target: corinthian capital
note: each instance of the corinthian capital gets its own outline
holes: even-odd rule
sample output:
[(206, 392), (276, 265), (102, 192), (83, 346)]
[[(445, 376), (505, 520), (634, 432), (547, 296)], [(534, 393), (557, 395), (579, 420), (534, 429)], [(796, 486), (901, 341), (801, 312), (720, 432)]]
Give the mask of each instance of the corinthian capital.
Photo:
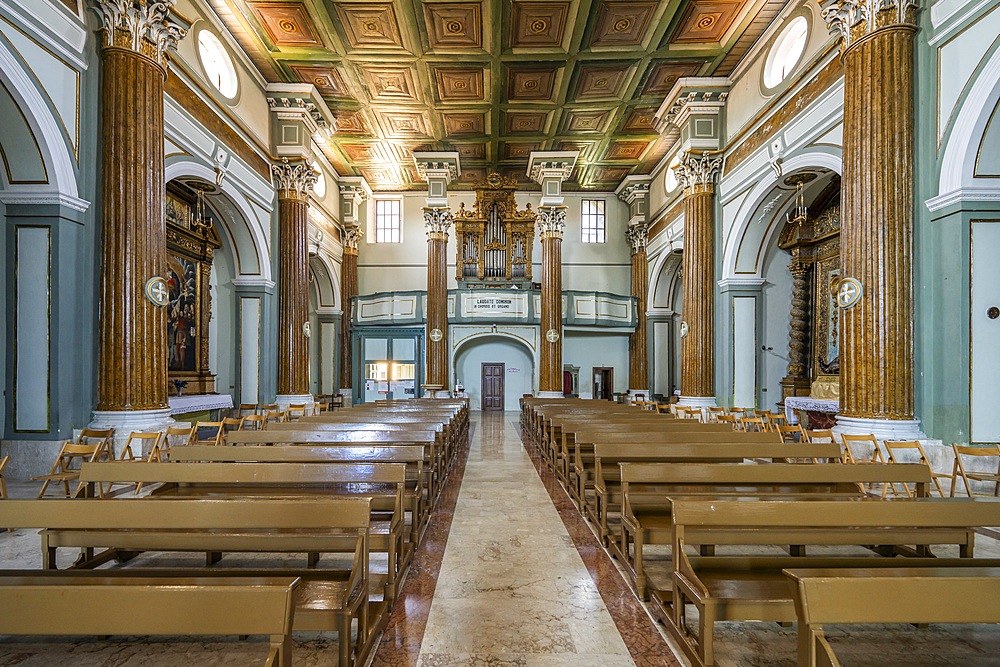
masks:
[(648, 225), (642, 221), (638, 223), (630, 224), (626, 229), (625, 236), (631, 247), (633, 255), (646, 249), (648, 242)]
[(683, 186), (687, 194), (694, 194), (714, 191), (715, 179), (722, 165), (722, 157), (713, 157), (712, 153), (705, 151), (699, 156), (693, 152), (686, 152), (675, 168), (677, 178)]
[(453, 222), (453, 216), (449, 208), (424, 207), (425, 230), (429, 239), (442, 239), (447, 240), (449, 230)]
[(539, 230), (541, 239), (552, 238), (563, 238), (567, 215), (565, 206), (540, 206), (536, 209), (537, 213), (535, 223)]
[(352, 226), (344, 227), (343, 240), (343, 244), (345, 252), (351, 254), (357, 254), (360, 241), (364, 233), (360, 226), (356, 225)]
[(305, 161), (290, 162), (287, 158), (282, 158), (282, 162), (271, 165), (271, 173), (280, 198), (306, 200), (318, 178), (318, 173)]
[(150, 1), (146, 0), (94, 0), (93, 9), (100, 19), (104, 46), (124, 47), (151, 58), (162, 65), (166, 53), (176, 47), (177, 43), (187, 34), (190, 24), (171, 12), (175, 0)]
[(918, 3), (912, 0), (827, 0), (823, 5), (822, 16), (827, 23), (831, 34), (840, 39), (841, 53), (845, 52), (859, 40), (866, 36), (885, 29), (903, 27), (917, 29), (916, 14), (918, 10)]

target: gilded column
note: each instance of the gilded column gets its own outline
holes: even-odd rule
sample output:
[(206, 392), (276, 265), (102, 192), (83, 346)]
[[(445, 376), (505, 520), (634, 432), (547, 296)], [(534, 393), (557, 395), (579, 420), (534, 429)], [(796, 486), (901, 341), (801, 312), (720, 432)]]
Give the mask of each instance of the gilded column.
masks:
[(647, 319), (648, 267), (647, 247), (648, 239), (648, 226), (644, 221), (629, 225), (626, 231), (626, 237), (631, 247), (631, 295), (636, 298), (636, 308), (637, 322), (635, 331), (629, 335), (629, 380), (630, 394), (647, 392), (649, 387), (648, 374), (648, 342)]
[(690, 405), (715, 405), (714, 372), (714, 316), (715, 294), (714, 237), (714, 181), (721, 167), (722, 159), (707, 151), (698, 155), (688, 151), (675, 169), (679, 181), (683, 184), (685, 220), (684, 228), (683, 277), (683, 319), (681, 328), (682, 344), (681, 375), (681, 402)]
[(447, 276), (447, 249), (449, 230), (453, 222), (453, 216), (448, 208), (429, 208), (424, 208), (424, 216), (428, 247), (427, 274), (427, 382), (428, 388), (434, 391), (447, 392), (450, 387), (448, 361)]
[(809, 285), (812, 266), (810, 262), (802, 260), (798, 255), (798, 250), (794, 250), (793, 261), (788, 267), (792, 276), (792, 286), (789, 328), (789, 357), (786, 377), (781, 382), (783, 395), (782, 400), (790, 396), (809, 395), (810, 388), (808, 354), (808, 337), (810, 312), (809, 303), (810, 292)]
[(912, 283), (914, 172), (914, 52), (917, 4), (908, 0), (841, 0), (827, 3), (823, 15), (833, 34), (839, 37), (845, 74), (841, 246), (841, 280), (838, 298), (841, 309), (841, 384), (838, 428), (847, 431), (873, 433), (880, 437), (921, 437), (918, 423), (914, 418), (914, 394), (913, 287)]
[(292, 162), (286, 158), (272, 165), (271, 169), (279, 199), (278, 279), (278, 316), (277, 403), (282, 406), (293, 403), (312, 403), (309, 387), (308, 268), (308, 239), (307, 235), (308, 197), (317, 179), (317, 174), (308, 162), (301, 160)]
[(565, 206), (538, 206), (535, 226), (540, 230), (542, 253), (542, 266), (540, 328), (542, 334), (540, 361), (540, 397), (563, 397), (562, 284), (561, 247), (567, 214)]
[(350, 395), (352, 386), (353, 355), (352, 350), (352, 300), (358, 293), (358, 249), (363, 232), (360, 226), (352, 226), (344, 228), (343, 243), (343, 255), (341, 269), (341, 345), (340, 384), (341, 392)]
[(187, 32), (188, 25), (171, 13), (173, 1), (149, 3), (139, 0), (99, 0), (93, 5), (101, 24), (101, 107), (102, 129), (100, 311), (98, 319), (98, 400), (93, 425), (150, 430), (170, 421), (168, 406), (166, 319), (167, 287), (162, 277), (167, 268), (165, 223), (164, 132), (164, 87), (167, 54)]

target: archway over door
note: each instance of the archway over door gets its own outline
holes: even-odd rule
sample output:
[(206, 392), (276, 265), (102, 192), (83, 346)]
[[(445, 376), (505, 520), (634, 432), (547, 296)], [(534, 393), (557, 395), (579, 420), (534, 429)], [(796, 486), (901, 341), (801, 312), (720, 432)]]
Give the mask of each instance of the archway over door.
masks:
[(503, 382), (504, 390), (504, 409), (509, 411), (518, 410), (518, 401), (523, 394), (534, 393), (534, 362), (531, 350), (516, 338), (499, 333), (475, 337), (464, 343), (456, 350), (454, 366), (455, 380), (463, 384), (469, 396), (471, 409), (479, 410), (482, 403), (483, 390), (482, 385), (483, 363), (504, 363), (505, 376)]

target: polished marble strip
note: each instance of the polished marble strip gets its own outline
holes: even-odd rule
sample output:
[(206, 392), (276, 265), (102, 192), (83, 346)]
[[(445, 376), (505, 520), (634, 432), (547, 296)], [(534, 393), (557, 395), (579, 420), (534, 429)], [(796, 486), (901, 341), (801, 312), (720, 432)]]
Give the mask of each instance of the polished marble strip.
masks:
[[(433, 598), (435, 591), (469, 455), (469, 448), (465, 447), (458, 454), (452, 469), (449, 473), (437, 504), (430, 516), (423, 538), (415, 551), (402, 589), (394, 603), (388, 623), (371, 663), (371, 667), (416, 667)], [(470, 428), (470, 441), (476, 436), (477, 424), (471, 423)]]
[(541, 453), (522, 437), (522, 441), (540, 478), (598, 589), (637, 667), (671, 667), (680, 665), (660, 631), (620, 573), (608, 553), (600, 543), (582, 515), (541, 457)]

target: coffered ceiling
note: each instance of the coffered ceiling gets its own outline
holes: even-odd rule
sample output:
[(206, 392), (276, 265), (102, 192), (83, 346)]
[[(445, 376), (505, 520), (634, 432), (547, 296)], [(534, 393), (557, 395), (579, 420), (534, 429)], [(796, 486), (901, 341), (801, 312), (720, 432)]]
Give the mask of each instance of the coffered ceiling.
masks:
[(336, 116), (334, 136), (323, 144), (326, 155), (341, 175), (363, 175), (374, 190), (424, 189), (412, 163), (412, 151), (458, 151), (464, 172), (455, 187), (469, 186), (492, 170), (526, 181), (525, 171), (531, 150), (580, 150), (579, 165), (565, 189), (613, 189), (626, 175), (649, 173), (677, 137), (659, 135), (652, 127), (653, 114), (679, 76), (728, 75), (787, 0), (395, 0), (383, 2), (349, 0), (209, 0), (269, 81), (314, 83)]

